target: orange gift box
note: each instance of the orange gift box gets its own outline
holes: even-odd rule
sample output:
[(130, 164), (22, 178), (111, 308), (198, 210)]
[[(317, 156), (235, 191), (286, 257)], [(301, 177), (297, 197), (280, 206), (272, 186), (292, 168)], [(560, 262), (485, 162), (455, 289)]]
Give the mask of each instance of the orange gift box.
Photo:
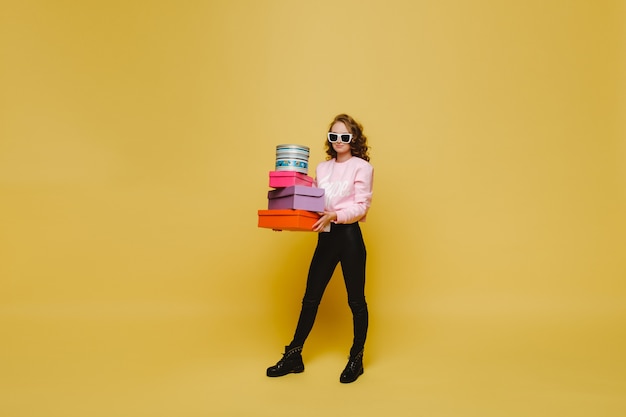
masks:
[(258, 227), (263, 228), (268, 228), (276, 230), (305, 231), (312, 231), (313, 224), (320, 218), (317, 214), (313, 212), (303, 210), (285, 209), (277, 210), (258, 210)]

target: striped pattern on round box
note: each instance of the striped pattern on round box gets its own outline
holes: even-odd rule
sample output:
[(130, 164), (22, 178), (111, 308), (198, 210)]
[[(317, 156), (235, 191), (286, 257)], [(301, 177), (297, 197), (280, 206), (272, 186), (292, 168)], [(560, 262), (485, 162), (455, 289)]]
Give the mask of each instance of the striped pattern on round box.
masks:
[(275, 171), (295, 171), (306, 175), (308, 172), (309, 152), (310, 150), (308, 146), (293, 144), (276, 145), (276, 160)]

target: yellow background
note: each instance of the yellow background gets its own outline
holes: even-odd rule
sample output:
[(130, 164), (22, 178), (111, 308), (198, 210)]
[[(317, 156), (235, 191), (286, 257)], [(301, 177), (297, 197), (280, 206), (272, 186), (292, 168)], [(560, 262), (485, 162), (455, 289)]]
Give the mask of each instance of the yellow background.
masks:
[[(0, 9), (0, 413), (4, 417), (268, 416), (622, 416), (626, 414), (626, 283), (625, 9), (622, 1), (278, 1), (57, 1), (2, 1)], [(345, 111), (364, 123), (375, 171), (374, 201), (364, 231), (368, 252), (368, 299), (372, 318), (363, 378), (351, 386), (337, 383), (351, 342), (351, 323), (340, 273), (332, 280), (304, 354), (307, 372), (278, 379), (265, 378), (265, 368), (277, 361), (293, 333), (315, 234), (257, 229), (257, 209), (264, 209), (276, 144), (297, 143), (310, 146), (312, 168), (323, 158), (324, 131), (334, 115)]]

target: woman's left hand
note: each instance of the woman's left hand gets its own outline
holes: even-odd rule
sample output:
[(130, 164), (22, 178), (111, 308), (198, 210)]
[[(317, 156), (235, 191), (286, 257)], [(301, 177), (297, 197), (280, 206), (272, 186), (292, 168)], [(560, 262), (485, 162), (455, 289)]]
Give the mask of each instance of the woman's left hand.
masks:
[(321, 213), (317, 213), (321, 216), (320, 218), (313, 226), (313, 231), (319, 232), (324, 230), (331, 222), (337, 219), (337, 217), (336, 212), (329, 212), (325, 211)]

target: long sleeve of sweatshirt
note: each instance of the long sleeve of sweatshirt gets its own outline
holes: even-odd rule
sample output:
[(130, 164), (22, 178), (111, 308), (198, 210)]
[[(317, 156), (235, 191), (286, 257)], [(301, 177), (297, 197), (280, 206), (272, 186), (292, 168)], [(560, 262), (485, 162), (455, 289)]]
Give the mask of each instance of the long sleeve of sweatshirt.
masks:
[(338, 162), (334, 159), (320, 163), (316, 169), (316, 186), (325, 190), (325, 210), (337, 212), (337, 223), (343, 223), (347, 224), (366, 220), (366, 216), (370, 206), (372, 197), (373, 175), (373, 166), (366, 161), (357, 157), (352, 157), (346, 161)]

